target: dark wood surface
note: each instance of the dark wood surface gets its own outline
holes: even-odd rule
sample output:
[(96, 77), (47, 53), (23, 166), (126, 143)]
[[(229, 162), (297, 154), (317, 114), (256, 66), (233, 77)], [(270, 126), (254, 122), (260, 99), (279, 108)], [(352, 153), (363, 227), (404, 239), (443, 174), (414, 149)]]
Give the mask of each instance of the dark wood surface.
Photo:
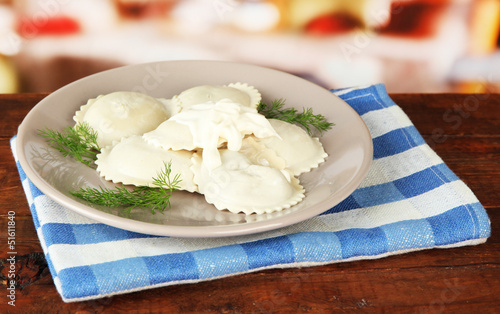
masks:
[[(123, 312), (146, 313), (150, 312), (217, 313), (318, 313), (370, 311), (392, 313), (500, 313), (500, 246), (498, 233), (500, 221), (500, 94), (392, 94), (392, 98), (407, 114), (427, 141), (457, 175), (471, 188), (488, 212), (492, 226), (492, 236), (485, 244), (460, 248), (427, 250), (375, 260), (335, 264), (325, 266), (263, 271), (206, 282), (153, 289), (99, 300), (65, 304), (56, 290), (45, 262), (11, 152), (9, 140), (16, 132), (19, 124), (32, 107), (47, 94), (0, 95), (0, 247), (1, 271), (0, 312), (39, 313), (110, 313)], [(9, 306), (8, 292), (7, 229), (9, 211), (15, 211), (16, 231), (16, 307)]]

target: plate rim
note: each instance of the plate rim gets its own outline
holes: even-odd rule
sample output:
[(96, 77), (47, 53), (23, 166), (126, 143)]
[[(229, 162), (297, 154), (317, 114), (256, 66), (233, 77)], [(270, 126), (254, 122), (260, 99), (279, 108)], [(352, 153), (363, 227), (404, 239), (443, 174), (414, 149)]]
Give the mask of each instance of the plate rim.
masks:
[[(122, 66), (92, 74), (70, 83), (49, 94), (36, 104), (27, 114), (19, 126), (16, 142), (16, 153), (22, 169), (30, 181), (51, 200), (83, 216), (114, 227), (126, 230), (149, 235), (189, 238), (211, 238), (254, 234), (277, 229), (295, 224), (316, 216), (339, 204), (355, 191), (367, 175), (373, 160), (373, 148), (372, 137), (366, 124), (359, 114), (345, 101), (330, 91), (314, 83), (295, 75), (274, 69), (252, 64), (229, 61), (207, 60), (167, 60)], [(164, 63), (208, 63), (206, 62), (238, 66), (247, 66), (268, 71), (278, 72), (282, 75), (289, 75), (302, 80), (308, 84), (314, 85), (328, 92), (341, 103), (352, 111), (363, 127), (363, 133), (367, 138), (364, 157), (361, 165), (356, 174), (338, 193), (339, 201), (333, 205), (325, 199), (313, 207), (322, 209), (313, 210), (313, 215), (304, 210), (295, 212), (292, 221), (284, 222), (277, 217), (275, 219), (239, 224), (203, 226), (189, 226), (163, 225), (131, 219), (107, 213), (72, 199), (55, 188), (38, 174), (31, 166), (25, 153), (24, 148), (21, 144), (25, 136), (25, 130), (31, 118), (42, 108), (43, 104), (50, 101), (53, 95), (61, 90), (103, 74), (121, 69), (137, 67), (138, 68)], [(198, 235), (199, 231), (193, 233), (193, 230), (202, 231), (203, 235)], [(290, 216), (286, 214), (279, 217)]]

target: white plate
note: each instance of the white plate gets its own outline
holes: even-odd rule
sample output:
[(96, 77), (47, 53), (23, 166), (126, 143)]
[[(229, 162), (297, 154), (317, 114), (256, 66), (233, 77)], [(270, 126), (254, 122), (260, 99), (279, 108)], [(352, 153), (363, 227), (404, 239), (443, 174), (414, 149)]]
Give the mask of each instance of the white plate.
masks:
[[(274, 229), (297, 223), (322, 213), (341, 202), (354, 191), (366, 175), (371, 163), (373, 152), (372, 142), (368, 129), (357, 113), (347, 104), (329, 91), (301, 78), (275, 70), (246, 64), (215, 61), (166, 61), (122, 67), (99, 73), (74, 82), (52, 93), (35, 106), (26, 117), (19, 128), (17, 144), (17, 151), (21, 165), (28, 177), (41, 191), (60, 204), (84, 216), (109, 225), (128, 230), (147, 234), (184, 237), (217, 237), (250, 234)], [(321, 140), (329, 157), (320, 167), (299, 177), (306, 190), (306, 197), (300, 204), (279, 213), (264, 215), (245, 215), (219, 211), (207, 203), (201, 195), (177, 191), (172, 198), (172, 208), (161, 214), (152, 214), (147, 210), (136, 209), (127, 215), (122, 209), (93, 206), (72, 196), (69, 192), (83, 186), (113, 185), (101, 179), (94, 170), (69, 158), (65, 158), (47, 145), (43, 138), (37, 135), (37, 130), (45, 127), (58, 130), (74, 125), (72, 118), (74, 112), (90, 98), (115, 91), (132, 90), (143, 92), (155, 97), (169, 98), (190, 87), (205, 84), (221, 85), (234, 82), (243, 82), (254, 86), (262, 93), (265, 103), (280, 98), (286, 99), (286, 106), (298, 108), (311, 107), (315, 113), (321, 114), (336, 125), (322, 136)]]

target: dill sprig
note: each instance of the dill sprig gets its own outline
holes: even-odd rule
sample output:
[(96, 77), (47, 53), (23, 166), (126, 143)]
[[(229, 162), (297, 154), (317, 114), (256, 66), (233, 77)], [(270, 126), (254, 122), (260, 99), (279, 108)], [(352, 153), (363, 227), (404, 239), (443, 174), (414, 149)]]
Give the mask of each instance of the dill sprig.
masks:
[(314, 128), (322, 134), (322, 132), (329, 130), (335, 123), (328, 122), (324, 116), (320, 114), (314, 114), (312, 108), (303, 108), (302, 112), (298, 112), (296, 108), (283, 108), (286, 102), (282, 99), (278, 99), (273, 101), (270, 105), (260, 102), (257, 108), (259, 113), (263, 114), (267, 119), (278, 119), (290, 123), (295, 123), (303, 126), (310, 135), (314, 134), (312, 128)]
[(159, 172), (157, 177), (153, 178), (153, 183), (154, 187), (146, 186), (139, 186), (129, 190), (126, 187), (118, 186), (113, 189), (105, 188), (101, 187), (97, 188), (84, 187), (77, 191), (72, 191), (71, 194), (81, 199), (97, 205), (101, 205), (109, 207), (117, 207), (124, 206), (128, 212), (135, 208), (140, 207), (149, 208), (154, 215), (156, 211), (162, 212), (167, 208), (171, 208), (170, 199), (173, 191), (180, 189), (179, 183), (182, 182), (178, 173), (171, 179), (171, 163), (169, 162), (164, 169)]
[(48, 128), (40, 129), (37, 134), (45, 138), (48, 144), (52, 147), (61, 152), (63, 156), (69, 156), (80, 162), (85, 164), (90, 167), (95, 168), (93, 162), (97, 159), (96, 155), (100, 152), (100, 147), (97, 142), (97, 132), (91, 128), (89, 124), (85, 122), (82, 122), (73, 127), (68, 127), (62, 132), (56, 131)]

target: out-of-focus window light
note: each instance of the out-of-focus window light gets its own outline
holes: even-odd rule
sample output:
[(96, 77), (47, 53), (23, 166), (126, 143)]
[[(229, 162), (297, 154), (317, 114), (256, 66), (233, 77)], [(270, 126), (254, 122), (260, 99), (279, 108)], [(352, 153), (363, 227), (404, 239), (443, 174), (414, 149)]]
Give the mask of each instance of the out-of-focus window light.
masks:
[[(0, 82), (22, 82), (20, 91), (51, 91), (80, 77), (113, 67), (129, 64), (165, 60), (190, 59), (212, 59), (245, 62), (274, 68), (304, 77), (328, 88), (334, 88), (384, 82), (389, 92), (477, 92), (499, 84), (500, 78), (495, 74), (500, 66), (498, 36), (500, 21), (500, 0), (209, 0), (97, 0), (75, 1), (43, 0), (0, 0)], [(18, 90), (18, 85), (5, 83), (9, 90)]]

